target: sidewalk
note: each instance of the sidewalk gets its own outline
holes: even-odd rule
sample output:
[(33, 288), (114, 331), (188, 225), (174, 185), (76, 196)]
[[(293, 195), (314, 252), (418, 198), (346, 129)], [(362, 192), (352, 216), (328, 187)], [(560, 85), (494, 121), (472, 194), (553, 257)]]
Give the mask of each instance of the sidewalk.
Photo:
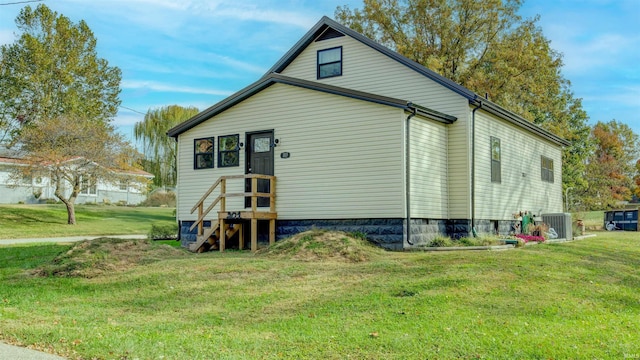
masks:
[(42, 243), (61, 243), (76, 242), (86, 240), (91, 240), (104, 237), (124, 239), (146, 239), (148, 235), (144, 234), (135, 234), (131, 235), (112, 235), (90, 236), (72, 236), (66, 237), (44, 238), (34, 238), (12, 239), (0, 239), (0, 246), (5, 245), (23, 244)]
[(0, 342), (0, 359), (23, 360), (65, 360), (65, 358), (59, 356), (46, 353), (38, 351), (17, 346), (10, 345)]

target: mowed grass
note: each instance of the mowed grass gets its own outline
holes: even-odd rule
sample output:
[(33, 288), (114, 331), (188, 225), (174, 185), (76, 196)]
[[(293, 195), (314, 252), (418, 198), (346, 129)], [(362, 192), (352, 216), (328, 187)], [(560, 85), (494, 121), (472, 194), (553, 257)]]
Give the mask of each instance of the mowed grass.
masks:
[[(77, 359), (501, 359), (619, 359), (640, 357), (640, 236), (636, 233), (602, 233), (595, 237), (569, 243), (538, 245), (507, 251), (381, 253), (359, 262), (335, 261), (328, 258), (298, 260), (265, 253), (236, 252), (192, 254), (170, 252), (166, 257), (90, 278), (32, 276), (33, 269), (52, 264), (59, 255), (67, 256), (71, 246), (52, 245), (0, 247), (0, 339)], [(110, 254), (96, 253), (96, 261), (109, 258)]]
[(3, 239), (96, 235), (145, 234), (149, 232), (152, 224), (175, 224), (176, 220), (172, 208), (128, 207), (112, 206), (80, 205), (76, 206), (77, 225), (67, 225), (67, 212), (65, 206), (61, 204), (43, 205), (0, 205), (0, 246)]
[(585, 227), (596, 229), (594, 228), (602, 229), (604, 222), (604, 211), (590, 211), (586, 212), (583, 212), (571, 214), (574, 221), (579, 219), (583, 220)]

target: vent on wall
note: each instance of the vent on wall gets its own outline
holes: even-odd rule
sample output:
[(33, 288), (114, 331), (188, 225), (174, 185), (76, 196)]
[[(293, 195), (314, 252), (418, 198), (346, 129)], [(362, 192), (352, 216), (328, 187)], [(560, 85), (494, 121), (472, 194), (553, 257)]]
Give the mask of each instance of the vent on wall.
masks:
[(571, 213), (555, 213), (553, 214), (543, 214), (542, 219), (544, 223), (555, 230), (558, 235), (559, 239), (573, 240)]
[(316, 42), (330, 39), (345, 36), (345, 35), (338, 31), (332, 28), (327, 28), (321, 35), (316, 38)]

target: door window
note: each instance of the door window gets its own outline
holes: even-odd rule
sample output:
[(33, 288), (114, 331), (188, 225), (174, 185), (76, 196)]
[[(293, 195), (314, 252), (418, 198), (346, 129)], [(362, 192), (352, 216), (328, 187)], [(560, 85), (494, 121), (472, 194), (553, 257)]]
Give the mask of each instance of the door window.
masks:
[(260, 137), (258, 138), (254, 138), (254, 146), (253, 148), (255, 153), (268, 152), (270, 151), (271, 147), (270, 145), (271, 141), (269, 137)]

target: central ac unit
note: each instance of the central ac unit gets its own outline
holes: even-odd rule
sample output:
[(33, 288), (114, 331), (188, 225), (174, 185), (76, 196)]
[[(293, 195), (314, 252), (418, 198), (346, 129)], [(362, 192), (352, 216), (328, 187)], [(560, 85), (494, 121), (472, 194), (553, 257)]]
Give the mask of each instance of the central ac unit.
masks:
[(571, 213), (554, 213), (552, 214), (543, 214), (542, 217), (543, 222), (550, 228), (554, 229), (558, 235), (558, 239), (573, 240)]

